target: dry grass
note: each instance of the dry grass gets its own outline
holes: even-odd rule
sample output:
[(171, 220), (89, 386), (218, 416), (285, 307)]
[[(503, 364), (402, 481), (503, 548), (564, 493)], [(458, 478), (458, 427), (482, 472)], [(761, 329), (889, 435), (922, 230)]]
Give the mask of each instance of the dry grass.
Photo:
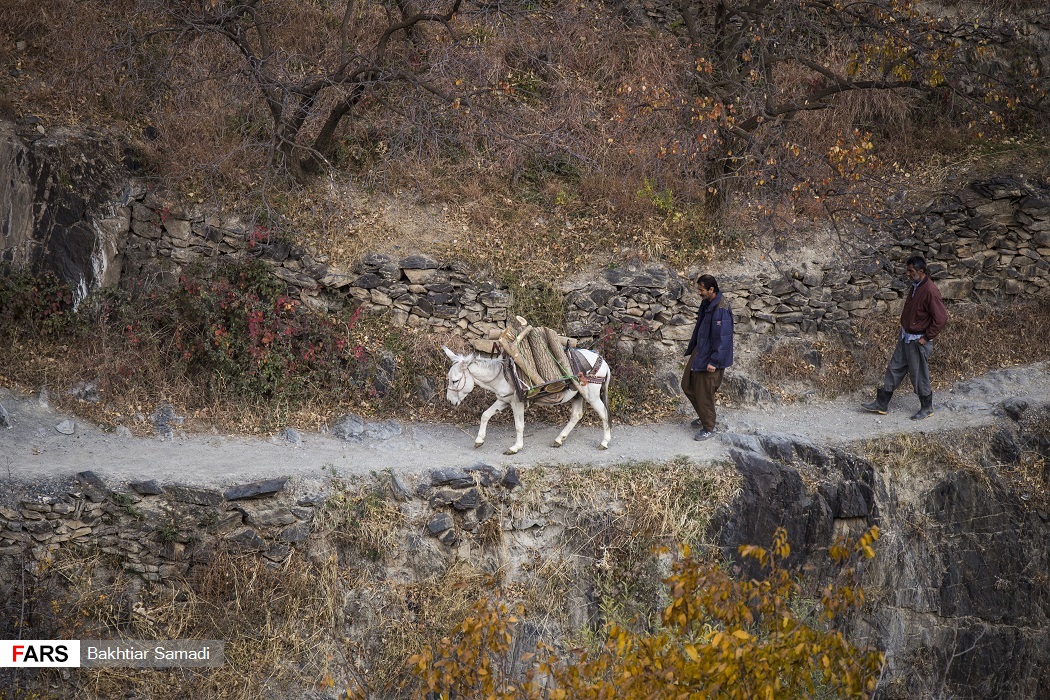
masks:
[[(998, 464), (998, 473), (1020, 496), (1021, 500), (1029, 507), (1045, 512), (1050, 506), (1050, 460), (1045, 453), (1045, 448), (1041, 451), (1029, 441), (1028, 448), (1022, 451), (1016, 464)], [(1041, 412), (1026, 416), (1021, 424), (1023, 434), (1045, 442), (1050, 439), (1050, 412), (1045, 407)]]
[[(11, 342), (11, 360), (0, 367), (0, 383), (25, 393), (35, 393), (46, 387), (50, 403), (58, 410), (70, 412), (109, 428), (123, 424), (140, 434), (149, 434), (153, 427), (147, 417), (161, 403), (171, 404), (179, 415), (187, 418), (183, 430), (199, 432), (215, 428), (228, 433), (256, 434), (274, 431), (288, 424), (305, 430), (320, 430), (348, 412), (369, 417), (391, 417), (403, 420), (456, 420), (454, 410), (444, 399), (444, 378), (448, 365), (440, 348), (444, 344), (455, 346), (458, 338), (451, 334), (434, 334), (426, 331), (391, 327), (381, 318), (365, 316), (345, 333), (347, 352), (360, 347), (365, 357), (362, 367), (365, 384), (374, 384), (370, 374), (384, 357), (392, 357), (396, 367), (384, 394), (348, 390), (343, 386), (317, 386), (297, 397), (277, 398), (249, 394), (226, 384), (214, 374), (188, 374), (171, 361), (171, 338), (156, 338), (163, 351), (157, 351), (152, 343), (129, 344), (125, 329), (102, 315), (90, 320), (90, 333), (75, 329), (36, 337), (14, 336)], [(102, 400), (96, 404), (82, 401), (72, 392), (78, 383), (96, 382)], [(422, 399), (418, 382), (428, 378), (437, 392), (429, 402)], [(480, 391), (473, 407), (481, 410)]]
[(620, 517), (625, 518), (633, 537), (643, 537), (654, 545), (673, 547), (684, 543), (695, 548), (707, 543), (708, 527), (712, 516), (719, 507), (732, 502), (738, 494), (741, 484), (739, 472), (722, 464), (694, 464), (685, 457), (663, 464), (637, 463), (610, 470), (585, 469), (562, 472), (560, 482), (570, 508), (581, 511), (602, 511), (614, 503)]
[(954, 471), (980, 472), (980, 466), (974, 457), (973, 438), (964, 435), (945, 436), (941, 434), (934, 436), (923, 434), (903, 434), (864, 442), (861, 447), (863, 453), (868, 460), (884, 468), (891, 474), (909, 475), (913, 476)]
[[(190, 432), (205, 432), (215, 427), (224, 433), (264, 434), (288, 425), (307, 431), (329, 427), (347, 412), (369, 418), (475, 424), (482, 411), (490, 405), (494, 397), (478, 388), (457, 408), (444, 398), (447, 361), (440, 348), (445, 345), (459, 352), (469, 351), (460, 335), (390, 327), (379, 317), (365, 317), (348, 336), (349, 345), (365, 347), (371, 357), (393, 356), (397, 367), (385, 396), (374, 396), (362, 391), (339, 395), (322, 389), (297, 401), (280, 401), (239, 393), (207, 377), (190, 377), (173, 370), (163, 357), (127, 347), (122, 330), (102, 323), (80, 342), (71, 345), (66, 338), (22, 340), (13, 344), (12, 361), (0, 368), (0, 384), (30, 395), (46, 387), (50, 403), (58, 410), (78, 415), (109, 429), (123, 424), (139, 435), (151, 434), (150, 414), (159, 404), (168, 403), (187, 421), (180, 429)], [(678, 403), (652, 386), (652, 368), (628, 358), (611, 358), (615, 372), (611, 396), (614, 420), (655, 421), (673, 414)], [(559, 425), (568, 419), (568, 404), (559, 406), (539, 406), (529, 409), (529, 420)], [(102, 402), (86, 403), (71, 392), (78, 383), (97, 381)], [(419, 383), (428, 380), (436, 392), (430, 400), (423, 401)], [(510, 425), (513, 416), (507, 410), (493, 418), (493, 425)], [(598, 417), (588, 409), (582, 422), (586, 426), (598, 425)], [(136, 367), (134, 381), (125, 376), (127, 367)]]
[[(220, 549), (208, 564), (195, 566), (191, 580), (143, 586), (138, 578), (125, 572), (113, 557), (64, 547), (42, 573), (50, 594), (50, 614), (54, 616), (57, 634), (75, 638), (212, 639), (224, 641), (225, 664), (213, 669), (139, 670), (114, 668), (81, 670), (76, 696), (85, 698), (138, 697), (183, 699), (193, 697), (245, 700), (286, 695), (302, 688), (329, 686), (341, 652), (333, 631), (337, 608), (339, 575), (335, 562), (314, 564), (295, 553), (281, 565), (274, 565), (255, 555), (238, 556)], [(68, 681), (61, 684), (70, 692)]]
[(854, 391), (863, 387), (869, 379), (865, 367), (871, 367), (873, 363), (859, 360), (857, 356), (875, 354), (873, 350), (852, 352), (840, 342), (820, 340), (816, 341), (787, 341), (779, 343), (771, 350), (760, 357), (757, 366), (760, 373), (770, 383), (770, 389), (783, 398), (791, 400), (797, 388), (815, 388), (821, 395), (830, 397)]
[(664, 464), (632, 464), (609, 470), (585, 469), (560, 469), (556, 480), (564, 497), (566, 536), (571, 548), (570, 557), (556, 556), (543, 560), (538, 567), (547, 586), (532, 591), (531, 606), (538, 606), (556, 619), (564, 610), (568, 590), (581, 586), (572, 579), (573, 572), (591, 581), (601, 617), (626, 623), (638, 620), (652, 620), (664, 593), (661, 582), (667, 571), (663, 550), (675, 553), (680, 545), (688, 544), (698, 551), (707, 543), (709, 522), (716, 510), (736, 497), (740, 486), (740, 474), (724, 465), (696, 465), (684, 458)]
[[(993, 480), (1009, 488), (1028, 508), (1044, 509), (1050, 505), (1050, 469), (1045, 455), (1031, 447), (1033, 438), (1045, 440), (1050, 434), (1050, 413), (1045, 410), (1025, 417), (1020, 426), (1021, 444), (1028, 440), (1029, 448), (1022, 451), (1016, 463), (997, 463), (989, 449), (997, 432), (1004, 428), (994, 426), (966, 431), (931, 434), (902, 434), (864, 442), (859, 446), (862, 454), (891, 478), (915, 479), (919, 484), (934, 483), (944, 472), (963, 471), (992, 488)], [(922, 489), (911, 488), (901, 491), (908, 500), (918, 498)]]
[[(403, 506), (392, 500), (386, 480), (374, 478), (363, 481), (330, 480), (332, 492), (315, 524), (315, 531), (320, 540), (336, 545), (341, 573), (341, 599), (347, 602), (347, 623), (352, 626), (352, 636), (344, 640), (344, 655), (356, 671), (349, 685), (369, 697), (390, 697), (412, 678), (404, 665), (408, 658), (447, 634), (468, 615), (476, 601), (499, 588), (500, 581), (471, 562), (457, 557), (450, 558), (446, 569), (433, 578), (411, 581), (391, 580), (388, 570), (401, 556), (407, 533), (414, 530), (418, 524), (410, 521)], [(500, 519), (496, 517), (489, 521), (499, 526)]]
[[(949, 307), (949, 323), (937, 339), (934, 353), (930, 361), (932, 383), (935, 390), (943, 390), (957, 382), (998, 369), (1050, 360), (1050, 340), (1044, 330), (1050, 326), (1050, 302), (1043, 300), (987, 304), (956, 303)], [(854, 391), (880, 382), (896, 341), (899, 325), (898, 314), (865, 317), (854, 323), (845, 339), (814, 341), (785, 339), (759, 358), (757, 367), (763, 378), (770, 382), (770, 389), (788, 400), (807, 389), (817, 389), (821, 395), (830, 397)], [(907, 390), (910, 383), (906, 380), (901, 390)]]
[(1050, 359), (1050, 300), (976, 305), (972, 304), (959, 304), (951, 307), (948, 325), (940, 336), (930, 363), (935, 388), (942, 388), (958, 380), (976, 376), (992, 370)]
[(207, 563), (194, 563), (188, 576), (153, 585), (126, 570), (122, 558), (74, 546), (61, 547), (42, 567), (28, 596), (32, 632), (68, 638), (217, 639), (225, 642), (225, 665), (214, 669), (147, 671), (113, 668), (80, 671), (74, 685), (61, 681), (68, 692), (82, 698), (134, 697), (251, 700), (264, 697), (292, 697), (344, 687), (368, 690), (368, 697), (397, 697), (411, 678), (404, 661), (447, 634), (470, 613), (476, 601), (497, 591), (500, 582), (470, 563), (454, 556), (441, 574), (426, 580), (392, 580), (387, 569), (411, 526), (379, 481), (343, 482), (332, 479), (333, 494), (316, 520), (307, 556), (297, 549), (279, 566), (256, 554), (239, 555), (219, 547)]
[(366, 625), (357, 624), (358, 630), (354, 639), (348, 641), (348, 653), (360, 671), (351, 686), (364, 697), (396, 697), (403, 688), (415, 681), (406, 664), (408, 659), (447, 635), (470, 614), (479, 599), (495, 595), (498, 583), (469, 563), (456, 559), (443, 574), (428, 580), (404, 584), (378, 580), (367, 583), (356, 589), (353, 596), (369, 607)]
[(1050, 462), (1047, 458), (1032, 450), (1027, 450), (1022, 454), (1020, 462), (1016, 465), (1006, 465), (1001, 467), (999, 473), (1012, 487), (1019, 494), (1022, 501), (1031, 508), (1045, 511), (1050, 505)]
[(512, 521), (537, 517), (550, 521), (557, 530), (557, 546), (528, 546), (519, 552), (520, 539), (512, 537), (517, 576), (502, 585), (503, 597), (522, 604), (531, 622), (555, 634), (586, 635), (586, 630), (568, 630), (569, 622), (582, 612), (574, 607), (583, 597), (591, 601), (586, 613), (624, 622), (651, 618), (663, 594), (661, 580), (667, 573), (667, 558), (661, 551), (676, 552), (680, 544), (688, 544), (700, 553), (708, 543), (710, 519), (721, 506), (736, 499), (740, 486), (740, 475), (728, 465), (697, 465), (684, 458), (661, 464), (638, 463), (602, 469), (576, 467), (544, 466), (521, 470), (522, 485), (514, 495), (509, 516)]
[(354, 552), (374, 562), (380, 560), (397, 546), (407, 519), (398, 504), (390, 499), (389, 489), (378, 481), (362, 482), (348, 482), (334, 479), (330, 481), (334, 490), (327, 500), (314, 528), (330, 538), (341, 547)]
[[(155, 358), (112, 354), (107, 351), (120, 344), (101, 334), (95, 336), (95, 341), (73, 347), (61, 343), (35, 342), (18, 343), (15, 347), (19, 361), (6, 366), (0, 376), (1, 383), (30, 395), (46, 389), (49, 403), (58, 410), (81, 416), (106, 428), (125, 425), (138, 435), (149, 435), (153, 427), (147, 420), (154, 408), (164, 403), (174, 405), (177, 414), (188, 419), (183, 429), (200, 432), (215, 426), (225, 432), (256, 434), (280, 427), (286, 417), (295, 426), (310, 415), (313, 426), (323, 422), (325, 416), (305, 408), (303, 414), (291, 415), (286, 412), (287, 407), (261, 401), (251, 402), (231, 401), (171, 375)], [(105, 400), (99, 403), (83, 402), (70, 392), (78, 383), (97, 381)], [(131, 383), (122, 377), (121, 370), (134, 361), (144, 379)], [(67, 364), (65, 360), (75, 356), (82, 362)]]

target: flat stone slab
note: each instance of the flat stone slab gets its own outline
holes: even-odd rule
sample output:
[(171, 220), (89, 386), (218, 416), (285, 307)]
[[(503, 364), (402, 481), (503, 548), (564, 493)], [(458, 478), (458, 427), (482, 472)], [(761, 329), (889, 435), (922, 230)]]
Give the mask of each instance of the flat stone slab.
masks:
[(228, 501), (266, 497), (280, 492), (285, 486), (288, 480), (284, 478), (252, 482), (233, 486), (224, 491), (223, 498)]
[(197, 505), (210, 506), (221, 504), (224, 500), (223, 495), (216, 491), (191, 487), (183, 485), (176, 484), (164, 487), (164, 491), (167, 496), (175, 501)]

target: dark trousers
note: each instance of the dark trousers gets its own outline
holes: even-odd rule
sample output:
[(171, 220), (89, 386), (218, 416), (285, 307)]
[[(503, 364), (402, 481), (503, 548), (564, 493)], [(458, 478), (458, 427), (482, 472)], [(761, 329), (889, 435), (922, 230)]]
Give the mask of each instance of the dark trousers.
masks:
[(917, 396), (928, 396), (932, 394), (928, 361), (933, 349), (933, 343), (929, 340), (925, 345), (921, 345), (916, 341), (905, 343), (903, 339), (899, 339), (886, 370), (883, 389), (891, 393), (897, 389), (905, 376), (909, 376)]
[(704, 428), (709, 431), (713, 431), (716, 423), (715, 394), (721, 384), (724, 372), (721, 368), (712, 372), (704, 371), (691, 371), (691, 357), (686, 366), (681, 383), (683, 391), (695, 410)]

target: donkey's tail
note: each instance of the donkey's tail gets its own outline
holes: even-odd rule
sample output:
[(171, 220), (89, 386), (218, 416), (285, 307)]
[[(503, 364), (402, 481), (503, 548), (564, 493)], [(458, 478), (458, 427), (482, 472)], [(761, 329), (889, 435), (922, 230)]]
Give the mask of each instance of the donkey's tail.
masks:
[(607, 411), (609, 411), (611, 417), (611, 410), (608, 397), (609, 387), (611, 380), (611, 368), (606, 361), (605, 365), (607, 370), (607, 374), (605, 380), (601, 386), (601, 394), (600, 394), (602, 401), (605, 406)]

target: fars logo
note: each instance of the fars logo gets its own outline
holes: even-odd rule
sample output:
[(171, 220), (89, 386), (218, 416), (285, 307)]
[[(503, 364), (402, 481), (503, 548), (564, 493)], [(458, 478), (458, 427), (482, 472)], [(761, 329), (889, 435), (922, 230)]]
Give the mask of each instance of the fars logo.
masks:
[(80, 640), (0, 640), (0, 667), (18, 668), (27, 667), (80, 667)]

